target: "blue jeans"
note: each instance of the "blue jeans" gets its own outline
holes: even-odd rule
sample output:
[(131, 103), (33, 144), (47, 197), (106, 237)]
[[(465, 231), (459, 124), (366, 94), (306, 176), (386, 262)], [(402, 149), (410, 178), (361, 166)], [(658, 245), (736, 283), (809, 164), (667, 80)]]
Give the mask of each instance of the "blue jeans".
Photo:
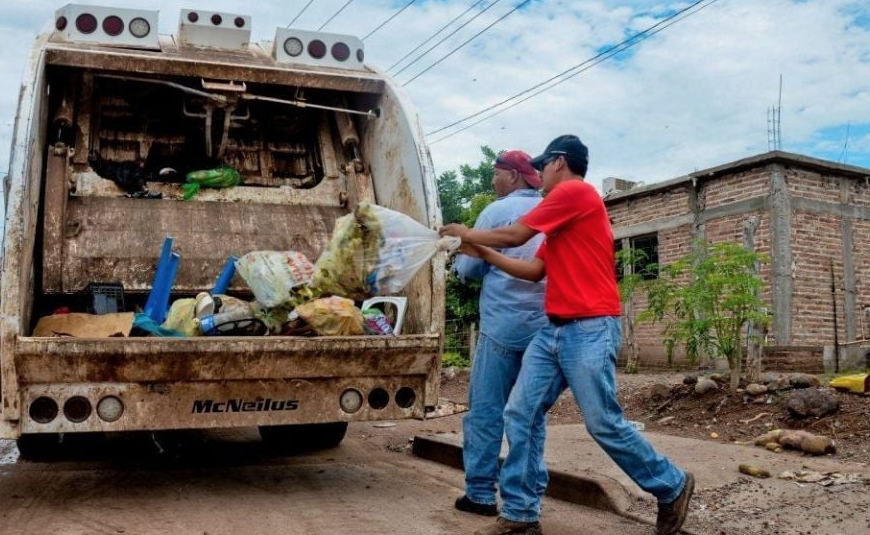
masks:
[(576, 321), (563, 325), (550, 324), (542, 329), (527, 348), (520, 373), (504, 413), (509, 452), (501, 471), (500, 492), (504, 502), (502, 516), (510, 521), (529, 522), (538, 520), (542, 495), (538, 485), (544, 450), (544, 445), (536, 429), (545, 420), (547, 411), (566, 387), (570, 388), (583, 414), (588, 432), (622, 470), (644, 490), (654, 495), (660, 503), (670, 503), (678, 497), (685, 483), (685, 473), (656, 451), (625, 419), (617, 400), (615, 368), (617, 355), (621, 344), (621, 325), (618, 317), (603, 316)]
[[(504, 422), (503, 413), (508, 397), (520, 371), (524, 351), (509, 349), (481, 333), (472, 365), (469, 394), (469, 412), (463, 417), (463, 457), (465, 470), (466, 494), (471, 501), (482, 504), (496, 504), (496, 485), (499, 475), (499, 457), (502, 443)], [(543, 493), (547, 486), (548, 475), (542, 456), (541, 469), (537, 471), (536, 491)], [(545, 436), (545, 420), (535, 428), (535, 437), (543, 443)]]

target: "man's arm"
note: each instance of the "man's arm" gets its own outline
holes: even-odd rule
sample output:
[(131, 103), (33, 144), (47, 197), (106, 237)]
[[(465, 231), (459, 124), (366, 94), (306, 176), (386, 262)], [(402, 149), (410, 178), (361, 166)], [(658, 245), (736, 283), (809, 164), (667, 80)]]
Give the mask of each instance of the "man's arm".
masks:
[(464, 243), (502, 248), (515, 247), (522, 245), (539, 232), (520, 223), (516, 223), (512, 225), (489, 230), (477, 229), (470, 229), (460, 224), (450, 224), (443, 227), (438, 231), (443, 236), (451, 236), (460, 237)]
[(488, 247), (465, 244), (460, 250), (462, 253), (472, 257), (478, 257), (508, 274), (514, 277), (534, 282), (538, 282), (545, 277), (545, 262), (540, 258), (535, 258), (529, 261), (513, 258), (498, 252)]

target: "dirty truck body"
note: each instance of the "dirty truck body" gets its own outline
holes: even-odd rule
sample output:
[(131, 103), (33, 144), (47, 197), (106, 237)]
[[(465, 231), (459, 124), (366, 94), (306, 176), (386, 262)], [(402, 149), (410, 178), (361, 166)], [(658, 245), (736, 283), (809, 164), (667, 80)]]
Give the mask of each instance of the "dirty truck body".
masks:
[[(236, 50), (190, 45), (177, 36), (159, 36), (157, 48), (127, 48), (66, 38), (58, 31), (38, 37), (25, 72), (15, 128), (10, 172), (5, 184), (6, 219), (2, 268), (2, 323), (0, 327), (0, 438), (30, 438), (68, 433), (259, 426), (263, 429), (314, 429), (356, 421), (423, 417), (437, 403), (443, 316), (443, 258), (436, 255), (403, 292), (409, 304), (401, 336), (313, 337), (72, 338), (31, 336), (36, 321), (60, 307), (78, 303), (88, 283), (122, 282), (129, 311), (149, 294), (162, 241), (170, 235), (181, 258), (172, 299), (210, 290), (226, 258), (256, 250), (297, 250), (314, 260), (327, 246), (335, 220), (364, 200), (403, 212), (430, 228), (440, 223), (431, 158), (410, 103), (384, 74), (363, 65), (347, 68), (296, 63), (270, 45), (250, 43)], [(89, 153), (116, 164), (148, 169), (171, 167), (188, 172), (204, 161), (228, 164), (241, 172), (243, 185), (227, 189), (204, 189), (190, 201), (180, 200), (180, 183), (157, 175), (147, 182), (147, 191), (163, 193), (162, 199), (128, 197), (118, 181), (98, 176), (89, 162)], [(106, 397), (121, 401), (122, 413), (108, 409), (109, 421), (97, 410)], [(237, 275), (228, 293), (251, 297)]]

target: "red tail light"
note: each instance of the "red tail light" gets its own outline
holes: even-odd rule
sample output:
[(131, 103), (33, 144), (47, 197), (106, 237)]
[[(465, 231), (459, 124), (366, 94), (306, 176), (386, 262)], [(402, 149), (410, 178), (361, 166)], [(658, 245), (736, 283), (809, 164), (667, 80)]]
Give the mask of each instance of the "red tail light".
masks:
[(311, 41), (308, 45), (308, 52), (310, 56), (316, 59), (320, 59), (326, 56), (327, 48), (324, 42), (320, 40), (316, 39)]
[(76, 19), (76, 27), (78, 31), (84, 34), (89, 34), (94, 32), (97, 28), (97, 20), (95, 16), (86, 13), (79, 15)]
[(215, 25), (219, 25), (222, 23), (222, 19), (221, 15), (217, 14), (213, 14), (211, 18), (211, 22)]
[(358, 49), (356, 53), (356, 56), (359, 62), (363, 62), (364, 58), (364, 53), (363, 49)]
[(331, 51), (333, 58), (339, 61), (346, 61), (350, 56), (350, 50), (349, 46), (345, 43), (341, 42), (337, 42), (332, 46)]
[(67, 17), (61, 16), (56, 21), (56, 29), (60, 31), (63, 31), (67, 26), (68, 22), (66, 18)]
[(107, 17), (103, 20), (102, 27), (104, 31), (107, 35), (114, 36), (118, 36), (123, 32), (124, 28), (124, 23), (121, 18), (113, 15)]
[(188, 21), (192, 23), (196, 23), (198, 21), (199, 17), (198, 13), (194, 12), (189, 12), (187, 16)]
[(244, 27), (245, 23), (245, 22), (244, 18), (240, 17), (236, 17), (234, 21), (235, 26), (239, 28), (240, 28)]

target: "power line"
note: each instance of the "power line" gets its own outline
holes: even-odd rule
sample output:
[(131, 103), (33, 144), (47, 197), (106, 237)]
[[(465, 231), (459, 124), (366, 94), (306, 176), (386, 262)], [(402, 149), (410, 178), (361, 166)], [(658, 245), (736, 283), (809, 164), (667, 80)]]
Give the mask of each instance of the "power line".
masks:
[(401, 85), (405, 86), (409, 84), (425, 73), (432, 69), (467, 44), (481, 35), (500, 22), (508, 16), (530, 2), (532, 0), (525, 0), (505, 14), (476, 34), (455, 48), (422, 71), (418, 73), (413, 77)]
[(443, 26), (433, 34), (412, 50), (385, 70), (388, 72), (426, 44), (451, 25), (484, 1), (485, 0), (477, 0), (475, 3), (459, 15)]
[(308, 2), (302, 9), (287, 26), (288, 29), (307, 9), (313, 2), (315, 0), (309, 0)]
[(397, 76), (402, 72), (421, 59), (449, 38), (456, 34), (460, 30), (494, 6), (502, 0), (495, 0), (474, 16), (451, 32), (431, 47), (429, 48), (401, 69), (393, 74), (393, 76)]
[[(434, 144), (444, 140), (500, 114), (582, 73), (600, 63), (636, 45), (650, 37), (715, 3), (720, 0), (711, 0), (694, 11), (688, 12), (708, 0), (698, 0), (689, 6), (671, 15), (646, 29), (586, 60), (544, 81), (490, 106), (445, 126), (427, 133), (427, 137), (472, 119), (535, 90), (539, 88), (543, 88), (512, 104), (464, 127), (429, 143)], [(577, 69), (581, 69), (576, 72), (551, 84), (550, 83)]]
[(387, 19), (370, 32), (364, 37), (361, 39), (364, 41), (383, 27), (404, 11), (406, 9), (416, 2), (416, 0), (410, 0), (408, 3)]
[(347, 2), (325, 22), (319, 27), (317, 31), (321, 31), (328, 24), (338, 15), (349, 5), (354, 1), (352, 0), (348, 0), (348, 2)]

